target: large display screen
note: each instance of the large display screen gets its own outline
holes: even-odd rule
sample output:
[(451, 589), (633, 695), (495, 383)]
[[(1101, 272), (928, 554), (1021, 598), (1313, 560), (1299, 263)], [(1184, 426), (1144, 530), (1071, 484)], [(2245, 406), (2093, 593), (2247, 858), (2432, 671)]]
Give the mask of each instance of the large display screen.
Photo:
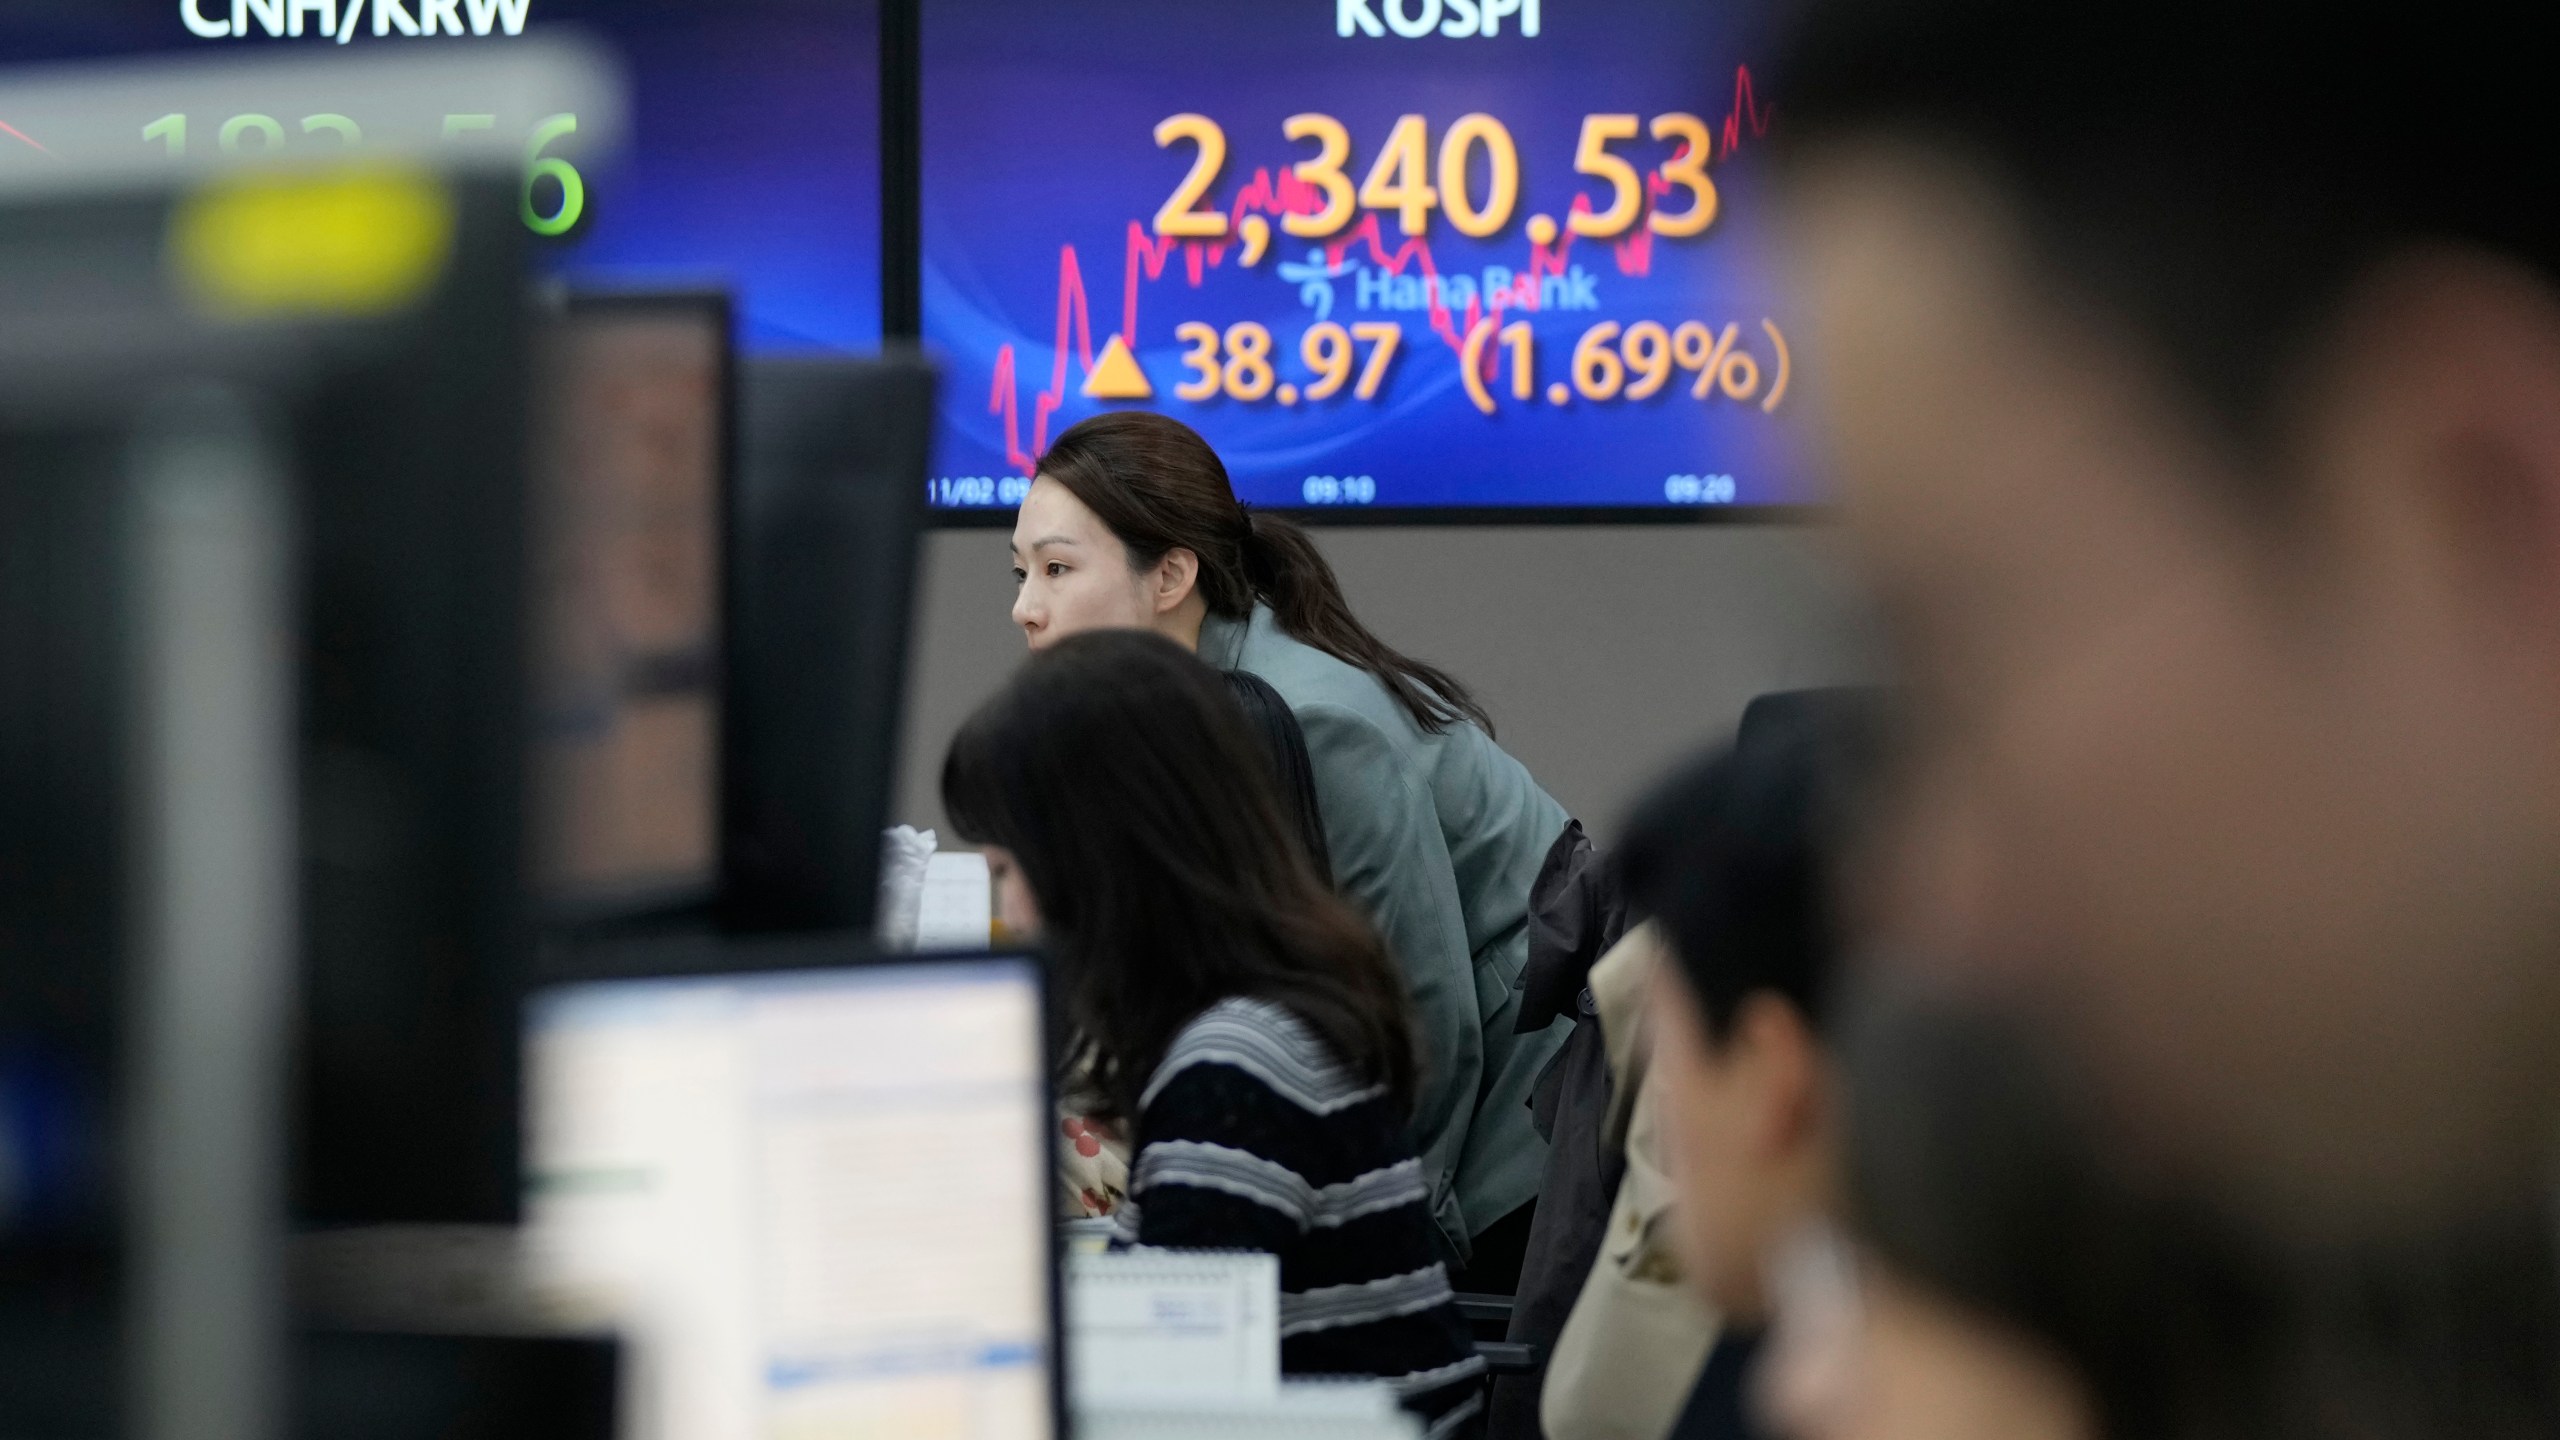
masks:
[[(433, 126), (452, 145), (507, 145), (527, 166), (526, 219), (546, 271), (584, 285), (722, 284), (737, 295), (742, 340), (751, 349), (872, 349), (881, 335), (878, 0), (37, 0), (0, 6), (0, 64), (142, 56), (246, 60), (288, 56), (346, 66), (351, 83), (325, 107), (244, 93), (203, 114), (141, 94), (109, 135), (55, 135), (12, 109), (0, 86), (0, 169), (68, 164), (102, 144), (133, 145), (179, 166), (203, 167), (271, 147), (375, 147), (418, 140), (388, 129)], [(575, 108), (534, 102), (508, 114), (463, 83), (438, 115), (394, 114), (361, 83), (365, 64), (395, 54), (499, 55), (528, 36), (580, 33), (621, 63), (628, 92), (628, 132), (618, 152), (589, 158)]]
[(948, 509), (1016, 504), (1044, 444), (1069, 424), (1109, 406), (1151, 405), (1194, 425), (1219, 449), (1243, 500), (1285, 507), (1661, 507), (1792, 504), (1816, 499), (1785, 442), (1795, 380), (1792, 321), (1772, 285), (1748, 156), (1774, 120), (1750, 19), (1771, 7), (1630, 0), (1118, 0), (1104, 7), (1039, 0), (925, 0), (922, 45), (924, 335), (947, 368), (932, 499)]

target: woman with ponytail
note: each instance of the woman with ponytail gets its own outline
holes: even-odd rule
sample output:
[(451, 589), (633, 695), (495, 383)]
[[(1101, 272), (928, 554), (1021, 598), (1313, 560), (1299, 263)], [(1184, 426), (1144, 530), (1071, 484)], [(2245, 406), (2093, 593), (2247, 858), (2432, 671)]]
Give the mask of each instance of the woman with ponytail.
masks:
[(1082, 630), (1135, 627), (1168, 635), (1221, 669), (1256, 675), (1284, 700), (1303, 733), (1335, 884), (1380, 930), (1412, 996), (1422, 1053), (1414, 1138), (1432, 1187), (1432, 1213), (1452, 1259), (1472, 1267), (1460, 1287), (1509, 1290), (1542, 1170), (1545, 1150), (1526, 1104), (1531, 1087), (1569, 1028), (1515, 1034), (1531, 884), (1569, 816), (1495, 740), (1488, 715), (1456, 677), (1392, 649), (1354, 616), (1329, 565), (1301, 527), (1241, 506), (1218, 455), (1188, 426), (1149, 411), (1116, 411), (1091, 418), (1060, 434), (1042, 458), (1014, 531), (1015, 618), (1035, 651)]

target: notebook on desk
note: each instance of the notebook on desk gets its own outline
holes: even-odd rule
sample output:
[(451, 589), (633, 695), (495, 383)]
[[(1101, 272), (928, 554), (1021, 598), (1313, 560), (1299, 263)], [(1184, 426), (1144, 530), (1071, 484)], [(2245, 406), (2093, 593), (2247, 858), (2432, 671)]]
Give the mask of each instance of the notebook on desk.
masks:
[(1270, 1402), (1279, 1395), (1278, 1260), (1265, 1252), (1139, 1250), (1070, 1256), (1066, 1271), (1066, 1305), (1073, 1388), (1079, 1408), (1126, 1401), (1151, 1402), (1192, 1399)]

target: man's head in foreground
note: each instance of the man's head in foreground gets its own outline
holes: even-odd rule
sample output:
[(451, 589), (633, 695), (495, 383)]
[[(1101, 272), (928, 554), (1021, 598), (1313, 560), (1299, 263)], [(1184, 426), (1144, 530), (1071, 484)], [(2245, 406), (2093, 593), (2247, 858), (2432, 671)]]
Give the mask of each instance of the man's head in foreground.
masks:
[(1810, 6), (1785, 83), (1789, 205), (1829, 454), (1855, 542), (1888, 614), (1911, 691), (1917, 763), (1901, 855), (1899, 940), (1941, 982), (2027, 1014), (2087, 1063), (2107, 1144), (2148, 1183), (2208, 1196), (2268, 1232), (2317, 1243), (2421, 1233), (2448, 1217), (2530, 1204), (2547, 1181), (2560, 1018), (2560, 214), (2536, 45), (2447, 6), (2371, 26), (2261, 5), (2078, 6), (2025, 0), (1830, 0)]
[(1676, 1237), (1692, 1280), (1723, 1314), (1747, 1326), (1766, 1318), (1766, 1272), (1784, 1244), (1831, 1212), (1839, 1103), (1825, 1024), (1843, 945), (1836, 894), (1840, 856), (1876, 735), (1877, 696), (1857, 691), (1806, 691), (1760, 697), (1746, 710), (1734, 744), (1682, 769), (1653, 791), (1629, 821), (1618, 858), (1630, 898), (1659, 925), (1674, 963), (1655, 978), (1651, 1033), (1667, 1158), (1680, 1195)]

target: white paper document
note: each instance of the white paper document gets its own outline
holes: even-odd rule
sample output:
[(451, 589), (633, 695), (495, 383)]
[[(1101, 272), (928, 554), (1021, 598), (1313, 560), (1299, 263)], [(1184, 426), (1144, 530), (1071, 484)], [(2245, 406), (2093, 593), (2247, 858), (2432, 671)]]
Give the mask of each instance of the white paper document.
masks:
[(1274, 1401), (1181, 1401), (1083, 1407), (1077, 1417), (1079, 1440), (1419, 1440), (1424, 1431), (1418, 1419), (1398, 1406), (1391, 1388), (1381, 1381), (1285, 1381)]
[(915, 949), (930, 952), (986, 949), (991, 943), (993, 912), (991, 879), (984, 854), (975, 852), (937, 852), (926, 863), (914, 938)]

